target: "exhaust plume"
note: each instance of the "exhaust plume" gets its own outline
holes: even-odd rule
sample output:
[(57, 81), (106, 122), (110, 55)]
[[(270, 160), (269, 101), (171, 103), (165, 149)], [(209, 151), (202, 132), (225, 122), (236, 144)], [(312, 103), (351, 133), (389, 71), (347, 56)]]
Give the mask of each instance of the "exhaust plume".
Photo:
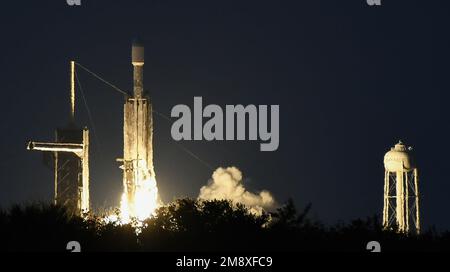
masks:
[(210, 200), (218, 199), (219, 200), (231, 200), (235, 203), (240, 203), (248, 207), (253, 214), (260, 215), (263, 210), (269, 210), (275, 207), (275, 201), (271, 193), (265, 189), (257, 194), (255, 194), (246, 190), (242, 183), (242, 172), (234, 166), (225, 168), (221, 167), (218, 168), (213, 172), (212, 177), (207, 184), (200, 189), (199, 199)]

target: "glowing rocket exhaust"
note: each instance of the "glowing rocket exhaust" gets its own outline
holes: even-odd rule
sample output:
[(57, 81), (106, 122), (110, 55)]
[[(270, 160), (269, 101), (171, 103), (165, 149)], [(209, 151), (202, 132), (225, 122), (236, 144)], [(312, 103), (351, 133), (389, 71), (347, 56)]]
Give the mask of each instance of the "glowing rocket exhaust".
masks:
[(154, 212), (158, 205), (158, 192), (153, 164), (153, 149), (152, 142), (153, 132), (152, 105), (149, 97), (144, 94), (143, 83), (144, 49), (142, 43), (134, 42), (132, 48), (132, 58), (134, 85), (132, 97), (127, 97), (124, 106), (124, 126), (123, 130), (124, 142), (124, 153), (123, 158), (118, 160), (123, 162), (123, 182), (124, 190), (121, 201), (121, 220), (127, 222), (131, 218), (142, 220), (151, 216)]

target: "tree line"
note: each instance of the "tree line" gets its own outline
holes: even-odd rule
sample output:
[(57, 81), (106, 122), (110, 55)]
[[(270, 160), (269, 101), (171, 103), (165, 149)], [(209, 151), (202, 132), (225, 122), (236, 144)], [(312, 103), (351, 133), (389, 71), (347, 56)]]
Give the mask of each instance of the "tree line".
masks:
[(224, 200), (200, 200), (186, 198), (175, 200), (171, 203), (159, 208), (154, 216), (146, 220), (137, 231), (132, 223), (123, 225), (113, 222), (105, 222), (103, 217), (89, 214), (85, 217), (71, 215), (63, 206), (41, 203), (25, 205), (15, 205), (8, 209), (0, 211), (0, 240), (4, 251), (66, 251), (66, 244), (70, 241), (78, 241), (84, 251), (255, 251), (366, 251), (366, 244), (370, 241), (379, 241), (384, 251), (432, 251), (449, 250), (450, 240), (450, 232), (439, 233), (431, 229), (420, 235), (399, 234), (394, 230), (384, 230), (376, 216), (328, 226), (309, 217), (310, 205), (299, 211), (292, 200), (288, 200), (284, 205), (273, 212), (264, 212), (260, 215), (253, 214), (243, 205)]

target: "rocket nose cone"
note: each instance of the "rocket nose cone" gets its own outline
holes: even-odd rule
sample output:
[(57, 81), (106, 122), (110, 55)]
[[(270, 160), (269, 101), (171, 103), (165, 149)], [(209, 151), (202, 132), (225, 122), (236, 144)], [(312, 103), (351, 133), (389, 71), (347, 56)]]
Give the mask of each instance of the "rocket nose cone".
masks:
[(143, 43), (139, 40), (138, 39), (134, 39), (132, 45), (132, 61), (133, 65), (143, 65), (144, 63), (144, 47)]

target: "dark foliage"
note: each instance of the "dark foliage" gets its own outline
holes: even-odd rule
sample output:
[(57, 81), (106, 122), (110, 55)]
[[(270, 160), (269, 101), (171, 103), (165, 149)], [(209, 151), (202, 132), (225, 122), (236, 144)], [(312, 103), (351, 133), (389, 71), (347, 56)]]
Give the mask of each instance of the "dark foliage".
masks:
[(135, 228), (130, 225), (120, 225), (113, 223), (104, 223), (101, 218), (90, 215), (85, 219), (71, 215), (61, 206), (38, 204), (11, 207), (8, 211), (0, 211), (0, 238), (3, 250), (14, 251), (65, 251), (67, 241), (79, 241), (84, 251), (262, 251), (364, 251), (368, 241), (380, 241), (383, 251), (409, 250), (427, 251), (448, 250), (450, 243), (450, 232), (440, 233), (430, 230), (419, 236), (399, 234), (392, 231), (384, 231), (376, 217), (355, 220), (347, 224), (339, 224), (330, 228), (308, 218), (309, 205), (299, 213), (291, 200), (271, 214), (267, 213), (257, 216), (249, 212), (246, 207), (223, 200), (201, 201), (190, 199), (180, 199), (158, 209), (156, 215), (146, 221), (138, 235)]

